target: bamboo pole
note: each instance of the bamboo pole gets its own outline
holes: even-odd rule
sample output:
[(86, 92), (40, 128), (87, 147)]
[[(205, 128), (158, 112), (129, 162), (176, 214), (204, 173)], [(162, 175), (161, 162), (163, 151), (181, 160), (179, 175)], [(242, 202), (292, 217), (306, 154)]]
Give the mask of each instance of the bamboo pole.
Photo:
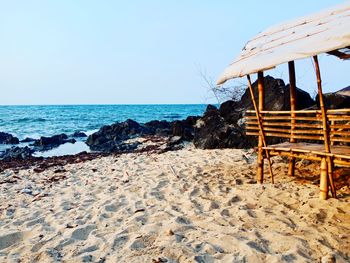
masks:
[[(258, 182), (262, 183), (263, 181), (263, 167), (260, 167), (260, 165), (263, 165), (263, 162), (259, 162), (259, 157), (261, 154), (261, 160), (263, 160), (262, 155), (262, 150), (263, 152), (262, 146), (267, 147), (267, 146), (264, 133), (262, 124), (260, 118), (259, 110), (256, 104), (251, 82), (250, 75), (247, 75), (248, 84), (251, 96), (252, 101), (256, 114), (256, 116), (258, 120), (258, 125), (260, 130), (259, 139), (259, 143), (261, 138), (261, 147), (260, 144), (258, 145), (259, 149), (258, 160)], [(272, 168), (269, 151), (265, 149), (266, 156), (268, 161), (270, 175), (271, 177), (271, 182), (274, 183), (274, 178)], [(260, 99), (259, 101), (259, 107), (260, 105)]]
[[(264, 162), (262, 146), (263, 146), (263, 133), (261, 133), (258, 138), (258, 159), (257, 176), (257, 180), (259, 183), (263, 183), (264, 177)], [(258, 108), (255, 107), (256, 112), (258, 112), (264, 110), (264, 79), (263, 72), (259, 71), (258, 74)], [(257, 114), (258, 122), (259, 123), (260, 114)], [(254, 98), (254, 102), (253, 105), (255, 103), (255, 99)]]
[[(314, 56), (313, 58), (315, 66), (317, 81), (318, 91), (320, 106), (322, 114), (323, 125), (324, 139), (325, 151), (330, 154), (330, 139), (329, 137), (327, 120), (326, 111), (323, 98), (322, 86), (320, 70), (317, 56)], [(327, 156), (328, 173), (328, 177), (330, 184), (332, 195), (334, 198), (338, 198), (336, 196), (336, 192), (333, 180), (333, 163), (331, 158)]]
[[(335, 125), (335, 121), (333, 118), (331, 121), (331, 128), (332, 126), (331, 131), (331, 137), (334, 137), (335, 133), (334, 134), (335, 130), (333, 127), (334, 123)], [(335, 143), (332, 139), (331, 142), (332, 147)]]
[(322, 158), (321, 162), (320, 180), (320, 199), (325, 200), (328, 198), (328, 181), (327, 177), (328, 171), (327, 166), (327, 162), (325, 158)]
[[(294, 133), (296, 120), (295, 121), (296, 116), (295, 112), (296, 108), (296, 87), (295, 70), (295, 66), (294, 61), (290, 61), (289, 63), (288, 61), (289, 75), (290, 95), (290, 99), (291, 119), (291, 134), (290, 141), (291, 143), (295, 143), (296, 141), (294, 137), (293, 138)], [(295, 158), (291, 157), (289, 161), (288, 175), (290, 176), (294, 176), (295, 174)]]

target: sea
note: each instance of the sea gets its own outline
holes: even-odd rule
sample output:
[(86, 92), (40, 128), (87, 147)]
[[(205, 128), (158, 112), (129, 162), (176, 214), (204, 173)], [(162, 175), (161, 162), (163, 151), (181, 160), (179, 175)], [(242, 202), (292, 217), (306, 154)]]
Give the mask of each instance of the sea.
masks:
[[(96, 131), (104, 125), (112, 124), (116, 122), (124, 121), (128, 119), (132, 119), (140, 123), (144, 123), (153, 120), (164, 120), (171, 121), (184, 119), (189, 116), (202, 115), (208, 104), (165, 104), (157, 105), (153, 104), (151, 105), (42, 105), (20, 106), (0, 106), (0, 131), (12, 134), (21, 140), (27, 137), (37, 139), (43, 136), (52, 136), (58, 134), (64, 133), (68, 135), (72, 134), (76, 131), (80, 131), (84, 132), (88, 135)], [(73, 154), (83, 151), (89, 151), (88, 147), (82, 139), (73, 145), (67, 143), (55, 149), (46, 152), (36, 153), (36, 155), (45, 157), (58, 155)], [(0, 151), (10, 147), (10, 145), (0, 145)], [(25, 146), (26, 144), (22, 143), (18, 146)]]

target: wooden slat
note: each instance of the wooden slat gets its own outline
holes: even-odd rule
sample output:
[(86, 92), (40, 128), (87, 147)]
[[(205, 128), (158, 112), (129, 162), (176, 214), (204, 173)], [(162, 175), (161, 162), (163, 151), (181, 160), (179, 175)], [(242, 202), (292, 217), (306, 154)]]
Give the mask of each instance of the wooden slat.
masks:
[(338, 137), (333, 137), (329, 139), (332, 141), (337, 142), (350, 142), (350, 138)]
[[(296, 111), (262, 111), (259, 113), (264, 114), (289, 114), (290, 116), (291, 112), (292, 112), (296, 114), (321, 114), (321, 110), (298, 110)], [(338, 113), (350, 113), (350, 108), (348, 109), (329, 109), (327, 110), (327, 114)], [(246, 113), (256, 114), (254, 110), (247, 110)]]
[[(312, 140), (319, 140), (323, 141), (323, 137), (321, 136), (302, 135), (301, 135), (293, 135), (293, 138), (297, 139)], [(271, 137), (275, 137), (288, 138), (292, 137), (288, 134), (284, 133), (270, 132), (266, 132), (265, 135)], [(254, 136), (258, 136), (260, 134), (257, 132), (246, 132), (246, 135)], [(335, 140), (336, 142), (336, 139)]]
[[(323, 134), (322, 131), (323, 130), (314, 130), (316, 129), (310, 130), (303, 130), (297, 129), (299, 130), (294, 130), (293, 133), (298, 134)], [(289, 129), (285, 129), (269, 127), (263, 127), (264, 131), (272, 131), (286, 133), (290, 134), (291, 132), (291, 130)], [(248, 126), (247, 125), (246, 130), (259, 130), (259, 128), (255, 126)], [(350, 137), (350, 134), (349, 135)]]
[[(291, 126), (291, 123), (289, 122), (264, 122), (264, 121), (262, 122), (263, 126)], [(295, 127), (299, 127), (316, 128), (322, 128), (322, 125), (318, 124), (306, 123), (297, 123), (296, 122)], [(256, 121), (248, 120), (247, 122), (246, 120), (246, 125), (257, 125), (257, 123)]]
[[(262, 120), (291, 120), (306, 121), (323, 121), (319, 118), (315, 117), (297, 117), (293, 118), (289, 116), (262, 116)], [(245, 118), (249, 120), (255, 120), (258, 119), (254, 116), (246, 116)]]
[(341, 129), (350, 129), (350, 124), (336, 124), (332, 125), (333, 124), (329, 125), (330, 128)]

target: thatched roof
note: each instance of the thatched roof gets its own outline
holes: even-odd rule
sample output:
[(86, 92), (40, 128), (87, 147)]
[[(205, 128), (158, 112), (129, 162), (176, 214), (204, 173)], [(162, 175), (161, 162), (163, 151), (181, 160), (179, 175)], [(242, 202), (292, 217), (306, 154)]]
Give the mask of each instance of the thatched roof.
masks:
[(341, 58), (346, 59), (350, 58), (350, 0), (344, 3), (311, 15), (272, 27), (262, 32), (247, 43), (240, 54), (223, 73), (218, 80), (219, 85), (230, 79), (239, 77), (273, 68), (279, 64), (328, 52)]

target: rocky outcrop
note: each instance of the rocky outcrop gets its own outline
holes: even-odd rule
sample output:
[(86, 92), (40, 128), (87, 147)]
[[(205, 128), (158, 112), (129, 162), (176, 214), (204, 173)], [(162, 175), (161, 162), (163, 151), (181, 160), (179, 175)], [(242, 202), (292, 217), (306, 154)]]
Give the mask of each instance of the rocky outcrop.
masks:
[(6, 161), (16, 159), (22, 159), (20, 160), (26, 159), (30, 157), (32, 157), (32, 153), (34, 153), (34, 150), (33, 150), (26, 146), (27, 147), (12, 147), (8, 149), (6, 149), (6, 151), (0, 154), (0, 160), (4, 160)]
[(174, 136), (180, 137), (182, 140), (187, 141), (191, 141), (194, 137), (194, 127), (196, 123), (199, 118), (198, 116), (190, 116), (185, 119), (186, 120), (176, 121), (172, 122), (172, 131), (171, 135)]
[(35, 140), (35, 139), (27, 137), (19, 142), (23, 143), (34, 142)]
[(0, 144), (19, 144), (19, 139), (8, 133), (2, 132), (0, 132)]
[[(265, 110), (275, 111), (280, 110), (290, 110), (290, 89), (289, 84), (285, 85), (284, 81), (281, 79), (276, 79), (270, 76), (266, 76), (264, 79), (265, 93)], [(313, 106), (315, 102), (308, 93), (296, 87), (296, 109), (299, 110), (307, 108)], [(250, 109), (254, 109), (251, 101), (251, 96), (248, 88), (238, 103), (237, 107), (245, 110)], [(257, 103), (258, 100), (258, 84), (256, 80), (252, 85), (253, 91)]]
[(349, 86), (347, 87), (346, 87), (336, 92), (336, 93), (341, 95), (350, 96), (350, 86)]
[[(350, 87), (348, 87), (333, 93), (325, 93), (323, 96), (326, 109), (335, 109), (350, 108)], [(316, 96), (316, 101), (319, 108), (319, 98), (320, 97)]]
[(154, 134), (164, 136), (170, 136), (172, 132), (172, 123), (164, 120), (158, 121), (160, 120), (154, 120), (144, 124), (144, 125), (148, 130), (150, 134)]
[(106, 152), (115, 152), (120, 151), (120, 147), (125, 148), (122, 142), (131, 138), (149, 134), (150, 130), (149, 129), (130, 119), (110, 125), (103, 126), (100, 130), (90, 135), (87, 139), (86, 143), (92, 150)]
[(55, 135), (51, 137), (42, 137), (39, 139), (34, 141), (34, 143), (30, 145), (33, 146), (34, 146), (34, 150), (37, 151), (44, 151), (52, 149), (66, 143), (74, 143), (77, 141), (74, 139), (69, 139), (67, 135), (65, 134), (58, 134), (60, 135)]
[(138, 146), (133, 143), (131, 145), (124, 142), (135, 137), (154, 136), (179, 137), (178, 141), (189, 141), (193, 139), (194, 133), (194, 129), (193, 127), (198, 117), (191, 116), (184, 120), (171, 122), (163, 121), (159, 121), (157, 120), (148, 122), (144, 124), (140, 124), (133, 120), (129, 119), (124, 122), (118, 122), (114, 124), (104, 126), (98, 131), (89, 136), (86, 142), (92, 150), (106, 152), (129, 152), (133, 150)]
[[(225, 102), (220, 105), (219, 109), (213, 106), (209, 105), (203, 117), (197, 123), (193, 142), (196, 147), (204, 149), (223, 148), (249, 148), (257, 145), (257, 140), (256, 136), (246, 136), (244, 112), (249, 109), (253, 109), (250, 93), (248, 88), (243, 95), (240, 101), (234, 101), (230, 100)], [(290, 110), (290, 89), (289, 85), (285, 85), (284, 81), (280, 79), (276, 79), (270, 76), (264, 77), (264, 84), (266, 89), (265, 96), (265, 110)], [(307, 108), (313, 106), (315, 102), (306, 91), (296, 88), (296, 107), (298, 110)], [(257, 81), (252, 84), (254, 95), (257, 102), (258, 96)], [(280, 138), (267, 138), (267, 143), (277, 143), (284, 140)]]
[(78, 131), (77, 131), (73, 133), (71, 137), (76, 138), (83, 138), (88, 136), (83, 132), (79, 131)]
[[(204, 149), (225, 148), (245, 148), (250, 146), (248, 141), (245, 137), (244, 131), (234, 124), (227, 122), (218, 109), (214, 106), (208, 105), (203, 117), (197, 121), (193, 143), (198, 148)], [(231, 116), (231, 114), (227, 114), (226, 117)]]

